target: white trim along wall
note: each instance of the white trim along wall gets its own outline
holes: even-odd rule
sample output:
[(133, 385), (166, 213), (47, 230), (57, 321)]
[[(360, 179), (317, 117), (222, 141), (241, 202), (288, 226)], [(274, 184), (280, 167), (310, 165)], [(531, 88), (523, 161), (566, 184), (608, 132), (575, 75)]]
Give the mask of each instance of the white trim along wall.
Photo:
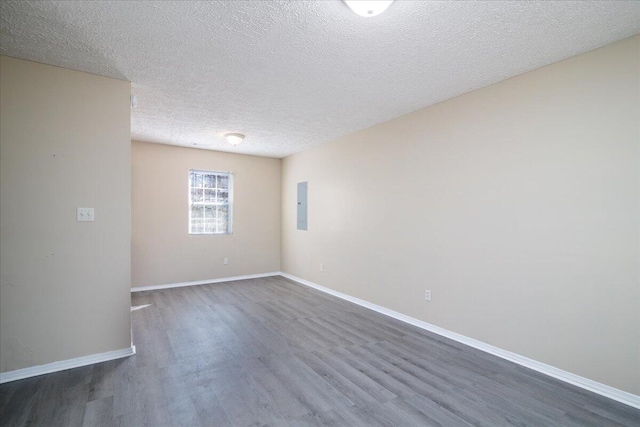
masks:
[(135, 346), (131, 344), (131, 347), (119, 350), (85, 356), (46, 364), (2, 373), (0, 373), (0, 384), (23, 379), (42, 375), (75, 368), (108, 361), (128, 357), (136, 354)]

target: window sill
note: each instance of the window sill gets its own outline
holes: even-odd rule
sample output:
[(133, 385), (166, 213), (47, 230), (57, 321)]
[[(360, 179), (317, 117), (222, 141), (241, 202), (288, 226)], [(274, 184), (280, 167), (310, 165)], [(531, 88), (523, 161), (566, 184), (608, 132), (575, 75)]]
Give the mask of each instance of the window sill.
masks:
[(229, 235), (233, 235), (233, 233), (232, 232), (218, 233), (204, 233), (206, 232), (199, 233), (195, 233), (189, 232), (188, 235), (193, 236), (212, 236)]

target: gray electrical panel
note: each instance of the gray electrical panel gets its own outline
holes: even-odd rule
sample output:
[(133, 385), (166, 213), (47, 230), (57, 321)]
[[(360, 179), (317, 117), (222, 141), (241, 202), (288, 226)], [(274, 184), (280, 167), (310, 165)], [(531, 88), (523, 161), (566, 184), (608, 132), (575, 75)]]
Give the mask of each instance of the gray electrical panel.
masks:
[(307, 221), (308, 207), (307, 203), (308, 195), (308, 182), (302, 182), (297, 184), (297, 230), (307, 230)]

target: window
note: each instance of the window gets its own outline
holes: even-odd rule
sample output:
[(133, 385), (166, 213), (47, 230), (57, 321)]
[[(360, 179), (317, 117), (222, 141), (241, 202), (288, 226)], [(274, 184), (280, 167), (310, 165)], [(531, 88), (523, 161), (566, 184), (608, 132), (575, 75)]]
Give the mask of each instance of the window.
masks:
[(189, 234), (232, 234), (232, 229), (233, 175), (228, 172), (220, 172), (196, 170), (189, 170)]

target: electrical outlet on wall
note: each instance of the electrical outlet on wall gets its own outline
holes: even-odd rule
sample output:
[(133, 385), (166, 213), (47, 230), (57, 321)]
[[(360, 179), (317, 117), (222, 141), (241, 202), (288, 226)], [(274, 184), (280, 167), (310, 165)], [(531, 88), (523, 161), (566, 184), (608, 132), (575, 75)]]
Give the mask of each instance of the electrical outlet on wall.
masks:
[(324, 270), (324, 265), (322, 262), (320, 265), (320, 272), (323, 272)]
[(94, 208), (82, 208), (78, 207), (77, 210), (77, 221), (80, 222), (93, 222), (95, 217), (94, 214)]
[(425, 299), (426, 301), (431, 302), (431, 291), (429, 290), (425, 290)]
[(223, 258), (223, 263), (224, 265), (228, 265), (228, 258), (224, 257), (226, 258)]

